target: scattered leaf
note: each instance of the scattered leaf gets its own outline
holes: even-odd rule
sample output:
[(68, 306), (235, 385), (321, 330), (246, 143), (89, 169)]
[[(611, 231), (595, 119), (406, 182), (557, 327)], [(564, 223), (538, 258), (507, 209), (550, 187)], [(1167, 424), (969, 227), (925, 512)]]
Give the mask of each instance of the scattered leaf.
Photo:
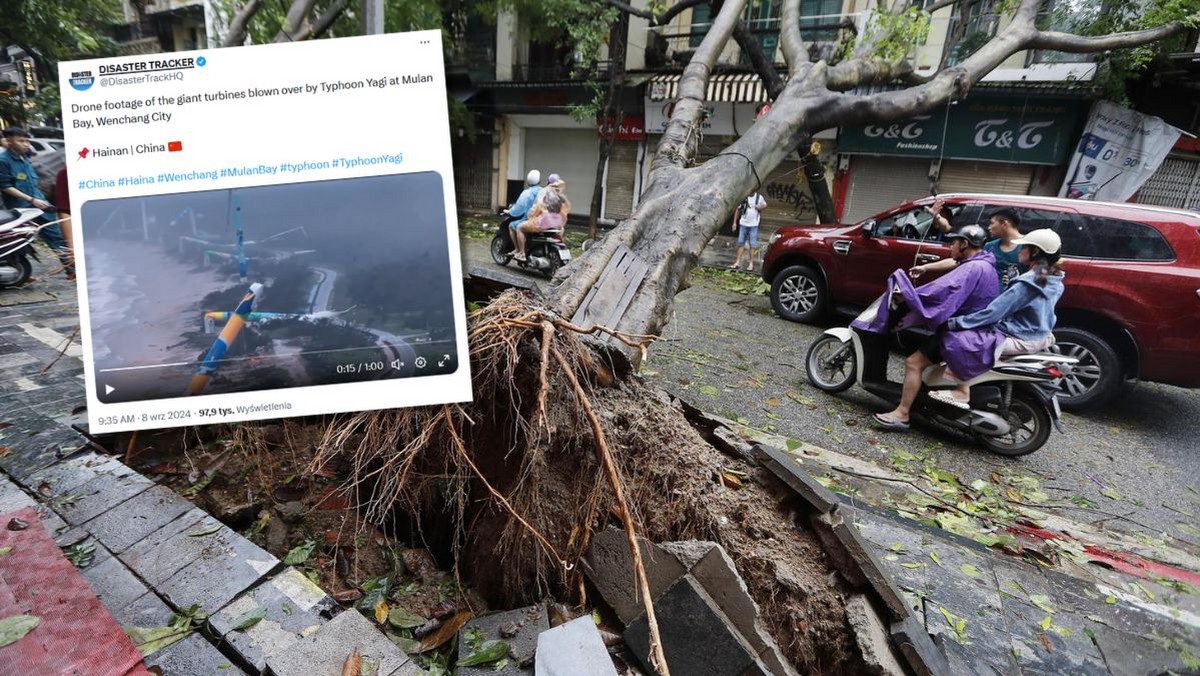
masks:
[(927, 564), (923, 563), (910, 562), (906, 562), (899, 565), (906, 568), (913, 569), (927, 566)]
[(374, 616), (378, 624), (384, 624), (388, 619), (390, 615), (390, 609), (385, 600), (379, 600), (374, 607)]
[(387, 598), (391, 585), (391, 580), (387, 575), (382, 577), (369, 579), (361, 584), (362, 595), (356, 606), (359, 610), (373, 610), (377, 603)]
[(1114, 595), (1110, 595), (1105, 598), (1105, 603), (1111, 605), (1115, 604), (1117, 603), (1117, 599)]
[(236, 631), (244, 631), (256, 625), (265, 617), (267, 610), (265, 607), (258, 607), (241, 615), (235, 622), (232, 629)]
[(181, 627), (173, 626), (146, 628), (140, 627), (129, 627), (124, 631), (143, 657), (147, 657), (193, 633), (189, 622), (188, 626)]
[(0, 547), (0, 557), (6, 556), (13, 551), (13, 546), (9, 545), (11, 546)]
[(188, 534), (193, 537), (200, 537), (210, 535), (219, 531), (225, 526), (220, 523), (214, 525)]
[(936, 551), (930, 551), (929, 556), (940, 568), (942, 565)]
[(973, 578), (982, 578), (982, 572), (973, 564), (966, 563), (961, 565), (960, 566), (960, 571)]
[(788, 438), (785, 443), (786, 447), (789, 452), (792, 452), (801, 447), (803, 443), (794, 439)]
[(360, 676), (362, 662), (361, 655), (357, 647), (344, 660), (341, 676)]
[(1037, 636), (1039, 641), (1043, 647), (1047, 652), (1052, 654), (1053, 650), (1049, 641), (1047, 637), (1044, 633), (1038, 633)]
[(699, 393), (702, 394), (715, 397), (720, 395), (720, 392), (717, 388), (710, 385), (703, 385), (698, 388)]
[(1041, 594), (1034, 594), (1029, 597), (1031, 603), (1038, 608), (1048, 613), (1054, 614), (1056, 611), (1051, 604), (1048, 596)]
[(394, 627), (401, 629), (406, 629), (418, 627), (422, 625), (426, 622), (425, 618), (403, 607), (398, 607), (391, 610), (388, 614), (387, 621)]
[(889, 548), (890, 550), (896, 552), (902, 552), (903, 548), (901, 543), (894, 543)]
[(1039, 625), (1043, 630), (1047, 630), (1051, 626), (1052, 620), (1051, 616), (1047, 615), (1039, 624)]
[(939, 607), (940, 612), (945, 618), (948, 624), (951, 628), (955, 628), (955, 621), (952, 614), (944, 607)]
[(38, 617), (27, 615), (18, 615), (0, 619), (0, 647), (6, 646), (16, 642), (22, 638), (39, 625), (40, 621)]
[(1122, 497), (1120, 493), (1114, 489), (1110, 487), (1105, 487), (1100, 490), (1101, 494), (1113, 500), (1120, 500)]
[(65, 558), (70, 562), (78, 569), (84, 569), (91, 565), (94, 559), (96, 548), (96, 544), (94, 540), (89, 540), (69, 545), (63, 550)]
[(781, 405), (781, 400), (777, 398), (768, 398), (765, 403), (766, 406), (775, 407)]
[(478, 649), (457, 661), (458, 666), (476, 666), (483, 665), (498, 661), (506, 655), (508, 651), (508, 646), (506, 642), (501, 640), (490, 640), (482, 643)]
[(474, 615), (470, 612), (465, 611), (457, 614), (443, 623), (435, 630), (431, 632), (423, 638), (415, 653), (424, 653), (436, 649), (454, 637), (466, 622)]
[(281, 607), (282, 612), (287, 616), (291, 616), (293, 613), (292, 606), (291, 608), (290, 604), (284, 603)]
[(315, 548), (317, 543), (311, 539), (306, 539), (303, 543), (291, 549), (286, 556), (283, 563), (290, 566), (296, 566), (304, 564), (311, 555)]

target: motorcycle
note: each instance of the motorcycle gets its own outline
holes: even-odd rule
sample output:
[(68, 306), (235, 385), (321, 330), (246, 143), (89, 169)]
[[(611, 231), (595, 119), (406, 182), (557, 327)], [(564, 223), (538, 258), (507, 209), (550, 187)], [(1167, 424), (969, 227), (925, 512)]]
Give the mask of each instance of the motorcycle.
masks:
[(32, 277), (32, 265), (29, 259), (39, 260), (36, 250), (32, 245), (36, 239), (40, 228), (33, 220), (41, 216), (44, 211), (34, 208), (0, 209), (0, 288), (23, 285)]
[[(548, 279), (552, 278), (556, 270), (572, 260), (571, 252), (564, 242), (562, 230), (548, 230), (529, 234), (526, 239), (526, 260), (515, 260), (522, 269), (539, 271)], [(497, 232), (491, 242), (490, 249), (492, 260), (500, 265), (505, 266), (514, 259), (515, 245), (511, 223), (518, 219), (505, 210)]]
[[(1063, 433), (1057, 383), (1063, 374), (1060, 368), (1078, 363), (1077, 359), (1056, 354), (1042, 353), (1009, 356), (997, 361), (991, 370), (971, 380), (969, 408), (962, 408), (929, 396), (929, 391), (954, 389), (958, 382), (946, 378), (944, 363), (929, 367), (922, 373), (922, 387), (912, 408), (914, 417), (965, 433), (989, 450), (1001, 455), (1013, 457), (1029, 454), (1041, 448), (1049, 438), (1051, 425)], [(828, 328), (809, 348), (805, 361), (808, 381), (823, 391), (833, 393), (844, 391), (856, 383), (869, 392), (893, 404), (899, 401), (903, 385), (887, 379), (888, 336), (851, 327)], [(878, 299), (857, 317), (868, 324), (876, 318), (882, 299)]]

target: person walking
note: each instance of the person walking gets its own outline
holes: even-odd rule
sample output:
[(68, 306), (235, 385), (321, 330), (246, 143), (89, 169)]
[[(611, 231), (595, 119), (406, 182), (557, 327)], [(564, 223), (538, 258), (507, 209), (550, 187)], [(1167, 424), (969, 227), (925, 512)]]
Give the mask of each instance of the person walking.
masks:
[[(21, 128), (7, 128), (2, 132), (8, 143), (7, 149), (0, 152), (0, 193), (4, 207), (9, 209), (28, 208), (46, 209), (51, 206), (38, 186), (38, 174), (29, 158), (30, 144), (30, 134)], [(39, 229), (39, 236), (58, 256), (69, 279), (74, 279), (74, 270), (72, 258), (60, 228), (44, 213), (34, 221), (40, 224), (51, 223)]]
[(729, 267), (736, 269), (740, 266), (743, 253), (748, 250), (748, 258), (747, 271), (753, 271), (757, 244), (758, 231), (761, 218), (761, 212), (767, 207), (767, 203), (760, 193), (754, 192), (744, 199), (735, 213), (736, 228), (738, 232), (737, 246), (738, 246), (735, 262)]

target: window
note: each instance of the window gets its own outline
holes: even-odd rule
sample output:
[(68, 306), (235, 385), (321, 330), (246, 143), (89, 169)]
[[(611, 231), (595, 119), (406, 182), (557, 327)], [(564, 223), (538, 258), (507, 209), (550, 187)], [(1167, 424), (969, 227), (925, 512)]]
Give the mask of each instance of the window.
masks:
[(1093, 249), (1088, 228), (1082, 217), (1076, 215), (1073, 217), (1067, 216), (1059, 220), (1055, 228), (1062, 241), (1062, 255), (1068, 257), (1091, 258)]
[[(926, 238), (930, 241), (942, 241), (937, 231), (930, 232), (933, 220), (933, 216), (923, 206), (915, 209), (899, 212), (881, 220), (876, 225), (875, 236), (902, 239), (919, 240)], [(951, 210), (951, 227), (960, 227), (965, 219), (961, 218), (967, 209), (966, 205), (955, 204), (946, 206)]]
[(843, 0), (812, 0), (801, 3), (801, 16), (799, 22), (801, 35), (805, 42), (810, 44), (818, 42), (837, 42), (839, 35), (839, 27), (843, 5)]
[(1096, 259), (1150, 261), (1174, 261), (1175, 255), (1169, 244), (1157, 230), (1144, 224), (1117, 219), (1091, 216), (1084, 216), (1083, 221), (1092, 250), (1090, 255)]
[(1033, 230), (1042, 229), (1053, 229), (1059, 218), (1061, 212), (1046, 210), (1023, 208), (1013, 209), (1017, 214), (1020, 221), (1018, 228), (1020, 232), (1027, 233)]

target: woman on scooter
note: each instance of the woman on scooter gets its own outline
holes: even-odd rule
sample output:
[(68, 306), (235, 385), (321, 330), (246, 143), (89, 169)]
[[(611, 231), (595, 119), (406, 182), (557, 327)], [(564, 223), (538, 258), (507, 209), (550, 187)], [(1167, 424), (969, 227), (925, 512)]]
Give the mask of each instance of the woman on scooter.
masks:
[(545, 231), (563, 229), (567, 217), (564, 208), (568, 204), (564, 196), (553, 190), (545, 190), (539, 198), (529, 213), (529, 218), (516, 229), (516, 237), (514, 258), (523, 261), (527, 259), (525, 251), (527, 234)]
[(1056, 323), (1055, 306), (1062, 294), (1064, 272), (1060, 265), (1061, 238), (1050, 229), (1038, 229), (1012, 242), (1021, 246), (1019, 256), (1021, 265), (1028, 267), (1028, 271), (1018, 276), (1007, 289), (984, 309), (970, 314), (950, 318), (947, 323), (946, 342), (966, 338), (965, 332), (977, 337), (980, 329), (993, 328), (976, 351), (980, 361), (967, 372), (953, 374), (948, 370), (946, 375), (961, 381), (957, 389), (932, 391), (929, 397), (967, 409), (970, 396), (967, 381), (992, 368), (996, 359), (1007, 355), (1036, 353), (1048, 349), (1054, 342), (1052, 331)]

